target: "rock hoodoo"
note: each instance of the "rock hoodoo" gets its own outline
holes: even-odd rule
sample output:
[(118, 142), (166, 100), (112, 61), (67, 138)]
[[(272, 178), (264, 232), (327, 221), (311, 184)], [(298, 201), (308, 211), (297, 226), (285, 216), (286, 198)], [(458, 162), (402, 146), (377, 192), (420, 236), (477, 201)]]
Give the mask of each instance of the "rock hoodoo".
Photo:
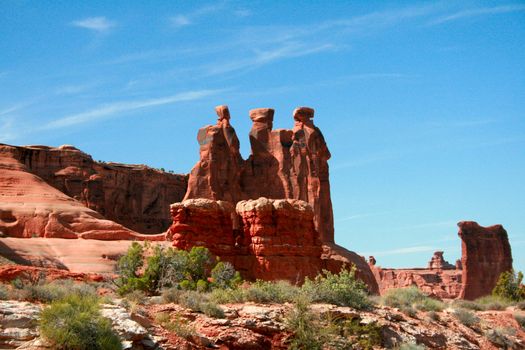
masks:
[(227, 106), (218, 106), (216, 110), (218, 117), (217, 125), (201, 127), (197, 137), (200, 147), (200, 158), (190, 174), (185, 201), (171, 205), (173, 224), (168, 232), (168, 237), (172, 237), (175, 246), (186, 249), (192, 246), (205, 245), (214, 253), (231, 262), (249, 279), (285, 279), (295, 282), (314, 276), (324, 269), (339, 271), (343, 264), (357, 266), (357, 275), (367, 282), (373, 292), (377, 291), (377, 284), (370, 269), (363, 258), (334, 244), (333, 217), (330, 195), (328, 163), (330, 155), (321, 131), (313, 123), (314, 109), (299, 106), (293, 113), (294, 129), (273, 129), (274, 110), (270, 108), (251, 109), (249, 116), (253, 123), (249, 136), (252, 153), (246, 161), (240, 156), (238, 139), (230, 122), (230, 115)]
[(488, 227), (483, 227), (475, 222), (469, 221), (458, 222), (459, 231), (458, 234), (462, 241), (462, 253), (461, 264), (463, 268), (463, 286), (459, 297), (471, 300), (491, 293), (492, 289), (494, 288), (501, 273), (512, 270), (512, 259), (511, 250), (506, 230), (500, 225), (496, 225)]
[(428, 264), (428, 269), (433, 270), (447, 270), (456, 269), (456, 266), (451, 264), (444, 259), (443, 255), (444, 251), (436, 251), (432, 257)]
[(332, 206), (330, 196), (328, 161), (330, 155), (322, 133), (313, 123), (314, 110), (307, 107), (299, 107), (294, 112), (295, 127), (291, 130), (281, 129), (273, 130), (274, 109), (260, 108), (249, 111), (253, 125), (249, 135), (252, 153), (246, 162), (241, 157), (239, 151), (239, 142), (234, 130), (229, 123), (230, 116), (226, 106), (220, 106), (215, 109), (219, 117), (217, 125), (205, 127), (199, 130), (198, 139), (200, 146), (200, 159), (191, 172), (185, 199), (196, 198), (203, 198), (228, 201), (234, 204), (241, 200), (263, 197), (279, 199), (298, 199), (309, 203), (314, 211), (314, 222), (323, 242), (334, 242)]

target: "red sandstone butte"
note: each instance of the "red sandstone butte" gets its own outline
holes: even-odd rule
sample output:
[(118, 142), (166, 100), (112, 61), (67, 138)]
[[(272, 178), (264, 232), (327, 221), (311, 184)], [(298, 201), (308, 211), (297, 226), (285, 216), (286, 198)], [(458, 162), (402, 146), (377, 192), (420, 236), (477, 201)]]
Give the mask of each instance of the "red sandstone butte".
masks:
[(29, 172), (27, 166), (18, 158), (19, 148), (8, 146), (0, 146), (0, 231), (2, 235), (21, 238), (39, 237), (52, 238), (88, 238), (108, 240), (131, 239), (144, 239), (141, 235), (121, 225), (107, 219), (97, 212), (86, 207), (80, 202), (66, 195), (48, 184), (41, 178)]
[(500, 225), (496, 225), (488, 227), (483, 227), (472, 221), (464, 221), (458, 223), (459, 230), (458, 234), (462, 241), (462, 257), (461, 261), (463, 269), (463, 286), (460, 295), (461, 298), (471, 300), (491, 293), (492, 289), (494, 288), (501, 273), (512, 270), (512, 259), (511, 250), (506, 230)]
[(51, 186), (68, 196), (77, 200), (88, 208), (98, 212), (108, 219), (116, 222), (132, 230), (143, 233), (157, 233), (165, 231), (171, 225), (171, 218), (169, 214), (169, 204), (182, 200), (187, 187), (187, 177), (183, 175), (171, 174), (141, 165), (128, 165), (113, 163), (95, 162), (92, 157), (72, 146), (65, 145), (57, 148), (42, 146), (33, 146), (19, 147), (0, 144), (0, 153), (3, 160), (9, 158), (23, 166), (24, 170), (37, 176)]
[(274, 200), (262, 197), (255, 200), (247, 200), (238, 202), (235, 209), (230, 202), (202, 199), (189, 199), (171, 206), (173, 223), (168, 232), (168, 237), (172, 239), (175, 247), (182, 249), (188, 249), (194, 246), (206, 246), (214, 254), (231, 263), (242, 273), (243, 277), (251, 280), (260, 279), (270, 280), (283, 279), (293, 283), (302, 282), (305, 277), (314, 277), (324, 269), (338, 272), (344, 264), (357, 266), (357, 273), (369, 286), (371, 292), (377, 292), (377, 286), (373, 275), (365, 261), (356, 254), (334, 245), (323, 245), (313, 223), (314, 213), (311, 205), (301, 200), (287, 199)]
[(200, 198), (229, 201), (234, 204), (242, 200), (264, 197), (278, 199), (298, 199), (308, 202), (314, 210), (314, 224), (323, 242), (334, 243), (333, 216), (330, 194), (328, 162), (330, 155), (321, 131), (313, 123), (314, 110), (307, 107), (299, 107), (294, 112), (294, 126), (292, 130), (281, 129), (273, 130), (274, 109), (262, 108), (251, 110), (250, 115), (253, 125), (250, 132), (251, 156), (244, 162), (239, 152), (239, 142), (234, 130), (229, 123), (230, 115), (226, 106), (220, 106), (216, 108), (218, 116), (218, 124), (200, 129), (197, 137), (200, 147), (200, 159), (191, 172), (185, 199)]

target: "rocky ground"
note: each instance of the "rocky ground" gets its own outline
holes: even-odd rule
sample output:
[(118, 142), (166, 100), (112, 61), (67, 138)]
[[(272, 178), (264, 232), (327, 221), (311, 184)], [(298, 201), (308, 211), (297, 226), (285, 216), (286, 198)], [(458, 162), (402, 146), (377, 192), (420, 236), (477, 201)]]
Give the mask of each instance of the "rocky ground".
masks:
[[(103, 304), (102, 314), (111, 320), (115, 330), (121, 337), (125, 349), (203, 349), (207, 348), (228, 349), (286, 349), (292, 334), (287, 330), (285, 320), (292, 309), (293, 304), (265, 304), (249, 303), (220, 305), (224, 312), (224, 318), (212, 318), (171, 303), (162, 303), (158, 296), (147, 300), (143, 306), (119, 299), (110, 304)], [(358, 311), (351, 308), (324, 304), (312, 304), (309, 309), (316, 315), (337, 319), (353, 320), (361, 326), (372, 325), (379, 331), (381, 345), (374, 345), (374, 349), (391, 348), (408, 343), (418, 343), (430, 349), (525, 349), (525, 331), (513, 317), (517, 312), (525, 317), (525, 312), (511, 308), (501, 311), (491, 311), (475, 312), (480, 321), (469, 327), (459, 322), (451, 308), (437, 313), (419, 312), (411, 317), (394, 308), (378, 307), (370, 311)], [(22, 301), (5, 300), (0, 302), (0, 349), (48, 349), (52, 348), (38, 335), (37, 320), (43, 305)], [(354, 349), (365, 348), (354, 345)]]

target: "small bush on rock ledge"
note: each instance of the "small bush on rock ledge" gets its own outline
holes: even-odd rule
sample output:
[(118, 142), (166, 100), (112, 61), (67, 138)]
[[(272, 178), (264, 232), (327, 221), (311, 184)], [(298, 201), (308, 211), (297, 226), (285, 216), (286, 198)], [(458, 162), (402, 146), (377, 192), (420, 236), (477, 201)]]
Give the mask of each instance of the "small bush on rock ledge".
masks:
[(323, 302), (330, 303), (341, 306), (347, 306), (359, 309), (365, 309), (370, 308), (372, 304), (368, 297), (368, 293), (366, 284), (355, 277), (356, 269), (354, 265), (349, 269), (344, 268), (337, 274), (324, 270), (322, 275), (318, 275), (315, 279), (311, 280), (307, 278), (300, 289), (310, 297), (313, 302)]
[(54, 349), (69, 350), (69, 349), (82, 350), (113, 350), (122, 349), (121, 343), (118, 337), (113, 331), (109, 320), (101, 316), (99, 308), (99, 299), (93, 296), (75, 294), (71, 294), (63, 299), (54, 301), (52, 304), (43, 310), (39, 322), (41, 333), (53, 346)]

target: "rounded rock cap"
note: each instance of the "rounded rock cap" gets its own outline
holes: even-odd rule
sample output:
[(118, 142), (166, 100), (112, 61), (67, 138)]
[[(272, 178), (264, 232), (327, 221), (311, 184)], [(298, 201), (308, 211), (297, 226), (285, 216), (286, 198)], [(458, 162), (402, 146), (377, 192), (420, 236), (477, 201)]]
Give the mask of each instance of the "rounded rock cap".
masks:
[(257, 122), (262, 122), (273, 121), (274, 115), (274, 109), (270, 108), (257, 108), (249, 111), (249, 115), (252, 121)]
[(308, 121), (314, 117), (314, 109), (309, 107), (301, 106), (302, 107), (297, 107), (293, 112), (293, 116), (295, 120), (306, 121), (304, 120)]
[(230, 115), (228, 106), (226, 105), (220, 105), (215, 107), (215, 110), (219, 118), (218, 118), (219, 120), (226, 119), (230, 119)]

